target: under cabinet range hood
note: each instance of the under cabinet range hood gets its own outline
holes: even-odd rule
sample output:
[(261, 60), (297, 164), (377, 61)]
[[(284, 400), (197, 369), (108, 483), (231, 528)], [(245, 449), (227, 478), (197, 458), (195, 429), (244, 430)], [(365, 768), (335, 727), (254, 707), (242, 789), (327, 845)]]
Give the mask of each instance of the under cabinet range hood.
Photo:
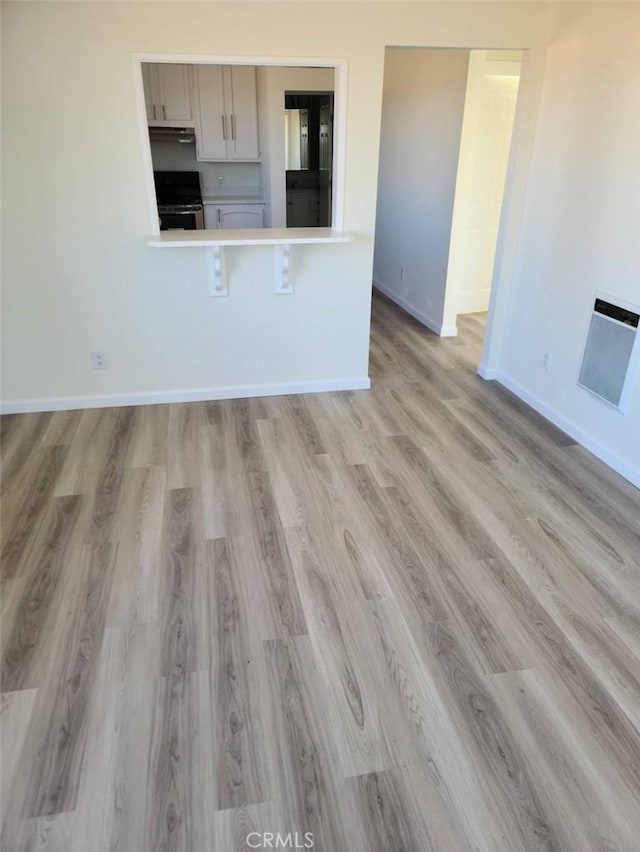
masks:
[(168, 142), (190, 144), (195, 143), (195, 133), (194, 128), (184, 127), (149, 127), (149, 133), (150, 141), (155, 142)]

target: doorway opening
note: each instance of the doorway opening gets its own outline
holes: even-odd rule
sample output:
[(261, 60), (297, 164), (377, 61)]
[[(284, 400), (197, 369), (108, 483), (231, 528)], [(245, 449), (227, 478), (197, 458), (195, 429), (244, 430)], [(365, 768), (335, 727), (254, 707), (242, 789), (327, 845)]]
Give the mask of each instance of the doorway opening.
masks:
[(444, 308), (444, 325), (455, 326), (457, 315), (488, 312), (496, 248), (522, 62), (522, 51), (499, 51), (471, 50), (470, 55), (453, 212)]
[(284, 130), (285, 134), (286, 190), (286, 227), (329, 227), (331, 223), (332, 174), (333, 164), (333, 92), (285, 92)]
[(437, 335), (448, 338), (458, 335), (458, 316), (475, 314), (471, 321), (461, 321), (460, 327), (484, 331), (487, 314), (520, 76), (523, 51), (446, 48), (386, 48), (385, 62), (374, 264), (374, 286)]

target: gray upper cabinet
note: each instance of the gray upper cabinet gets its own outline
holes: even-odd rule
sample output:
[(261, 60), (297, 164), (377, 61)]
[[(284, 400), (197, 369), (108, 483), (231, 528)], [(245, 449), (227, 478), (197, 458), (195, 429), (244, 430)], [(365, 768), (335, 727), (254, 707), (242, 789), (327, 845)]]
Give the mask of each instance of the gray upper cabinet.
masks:
[(256, 81), (256, 68), (252, 66), (226, 66), (225, 71), (225, 92), (228, 96), (227, 104), (231, 114), (231, 138), (229, 142), (229, 158), (233, 160), (255, 160), (259, 159)]
[(228, 118), (225, 111), (223, 66), (209, 65), (199, 65), (194, 67), (194, 75), (197, 106), (196, 113), (196, 144), (197, 160), (227, 160), (227, 137), (230, 131)]
[(256, 161), (260, 159), (258, 133), (256, 82), (256, 70), (254, 66), (196, 65), (194, 69), (195, 91), (197, 107), (195, 124), (197, 159), (201, 161)]
[(191, 67), (185, 64), (163, 63), (151, 64), (146, 62), (143, 66), (143, 77), (148, 126), (194, 126), (195, 121), (191, 80)]

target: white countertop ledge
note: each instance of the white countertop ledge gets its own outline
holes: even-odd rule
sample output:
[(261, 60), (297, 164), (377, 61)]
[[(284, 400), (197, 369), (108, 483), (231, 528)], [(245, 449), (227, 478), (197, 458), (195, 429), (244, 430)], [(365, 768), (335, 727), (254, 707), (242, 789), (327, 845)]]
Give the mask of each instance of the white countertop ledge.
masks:
[(350, 243), (356, 238), (353, 233), (326, 228), (284, 228), (282, 229), (230, 229), (222, 230), (214, 229), (187, 231), (166, 231), (148, 238), (148, 246), (158, 248), (221, 247), (226, 246), (318, 244)]

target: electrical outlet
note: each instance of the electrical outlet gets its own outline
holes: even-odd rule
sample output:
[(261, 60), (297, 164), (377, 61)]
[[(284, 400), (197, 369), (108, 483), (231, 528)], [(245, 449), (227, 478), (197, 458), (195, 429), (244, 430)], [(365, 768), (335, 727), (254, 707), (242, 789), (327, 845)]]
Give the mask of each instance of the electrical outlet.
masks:
[(545, 352), (543, 360), (543, 366), (545, 371), (551, 372), (552, 366), (552, 354), (549, 352)]
[(224, 185), (224, 177), (223, 175), (219, 175), (218, 178), (218, 183), (220, 186)]
[(98, 370), (107, 370), (107, 360), (106, 353), (102, 350), (95, 350), (91, 352), (91, 358), (93, 369)]

